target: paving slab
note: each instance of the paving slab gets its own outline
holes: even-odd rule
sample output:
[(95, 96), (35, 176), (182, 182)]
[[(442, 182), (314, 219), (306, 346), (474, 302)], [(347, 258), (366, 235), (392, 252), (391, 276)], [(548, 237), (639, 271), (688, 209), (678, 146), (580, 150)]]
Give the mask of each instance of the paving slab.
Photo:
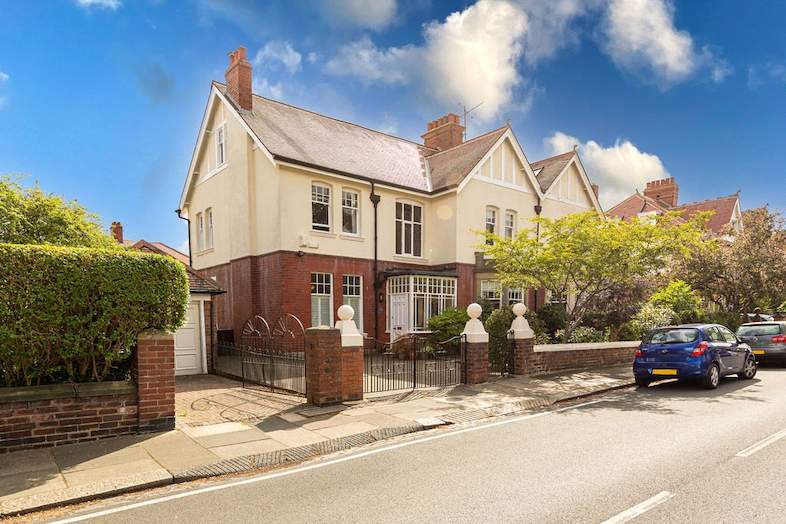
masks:
[(298, 425), (304, 428), (312, 431), (351, 423), (357, 421), (352, 418), (344, 414), (348, 412), (344, 412), (338, 414), (312, 419), (307, 419)]
[(286, 449), (287, 446), (273, 439), (266, 440), (247, 442), (224, 446), (211, 448), (211, 451), (222, 459), (229, 459), (237, 457), (259, 454)]
[(339, 438), (362, 433), (376, 429), (378, 429), (378, 427), (365, 422), (352, 422), (344, 424), (315, 430), (316, 433), (328, 439)]
[(37, 471), (28, 471), (0, 477), (0, 501), (16, 498), (24, 496), (28, 496), (64, 488), (67, 486), (56, 465), (52, 464), (45, 467)]
[(151, 455), (154, 459), (171, 473), (175, 473), (195, 467), (215, 462), (218, 457), (181, 432), (177, 431), (172, 431), (147, 439), (140, 443), (141, 447)]
[(271, 438), (283, 444), (287, 447), (294, 447), (315, 444), (329, 439), (316, 433), (297, 426), (293, 429), (287, 429), (271, 431), (266, 432)]
[(142, 460), (137, 460), (114, 464), (101, 467), (86, 469), (81, 469), (77, 468), (70, 472), (65, 472), (62, 474), (66, 482), (68, 487), (74, 487), (109, 482), (121, 477), (137, 475), (147, 473), (169, 473), (163, 468), (140, 448), (135, 448), (144, 453), (146, 458)]
[(141, 440), (140, 436), (131, 435), (117, 437), (95, 441), (54, 447), (50, 449), (58, 466), (63, 470), (87, 469), (120, 463), (124, 460), (137, 460), (148, 457), (141, 449), (132, 450)]
[(149, 454), (142, 448), (138, 444), (134, 443), (128, 447), (107, 453), (108, 454), (92, 457), (79, 463), (78, 458), (82, 453), (71, 453), (63, 457), (56, 457), (57, 463), (61, 470), (64, 474), (100, 469), (123, 467), (127, 464), (131, 464), (139, 462), (148, 461), (153, 462)]
[(252, 429), (248, 425), (241, 422), (227, 422), (225, 423), (221, 423), (203, 426), (187, 427), (181, 428), (181, 431), (191, 438), (203, 437)]
[(51, 466), (57, 469), (52, 453), (51, 448), (45, 448), (43, 449), (27, 450), (10, 453), (0, 454), (0, 492), (2, 489), (3, 477), (16, 474), (35, 471), (39, 470), (43, 467)]
[(389, 415), (372, 411), (372, 412), (351, 417), (353, 421), (364, 422), (380, 428), (385, 428), (401, 426), (410, 423), (408, 420), (391, 415)]
[(209, 449), (236, 444), (270, 439), (269, 435), (253, 427), (246, 427), (246, 429), (227, 433), (223, 433), (201, 437), (196, 437), (192, 439), (202, 446)]

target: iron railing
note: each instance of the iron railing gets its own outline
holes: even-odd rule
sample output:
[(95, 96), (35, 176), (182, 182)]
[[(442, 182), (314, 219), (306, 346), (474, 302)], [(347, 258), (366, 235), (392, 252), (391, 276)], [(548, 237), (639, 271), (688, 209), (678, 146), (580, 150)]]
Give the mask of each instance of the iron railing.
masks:
[(306, 395), (305, 351), (277, 351), (268, 347), (260, 348), (223, 342), (217, 342), (216, 347), (217, 351), (216, 368), (217, 373), (241, 379), (244, 386), (248, 384), (268, 386), (272, 389)]
[(511, 349), (513, 342), (513, 331), (509, 330), (504, 335), (500, 336), (489, 335), (489, 343), (488, 347), (489, 359), (489, 374), (503, 376), (509, 373)]

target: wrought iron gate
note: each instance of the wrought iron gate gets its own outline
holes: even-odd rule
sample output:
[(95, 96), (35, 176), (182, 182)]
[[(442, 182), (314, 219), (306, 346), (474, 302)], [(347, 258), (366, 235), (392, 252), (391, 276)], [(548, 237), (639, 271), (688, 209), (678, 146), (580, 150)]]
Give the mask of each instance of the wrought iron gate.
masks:
[(279, 318), (271, 328), (265, 319), (260, 316), (254, 316), (248, 319), (244, 326), (240, 344), (232, 344), (224, 342), (217, 342), (217, 358), (216, 369), (218, 373), (242, 379), (244, 385), (248, 383), (267, 386), (271, 388), (306, 395), (305, 354), (305, 331), (299, 319), (293, 315), (288, 314)]
[(466, 336), (458, 336), (437, 344), (422, 336), (408, 335), (396, 339), (392, 344), (374, 340), (374, 348), (367, 351), (364, 361), (364, 392), (368, 393), (453, 385), (461, 382), (462, 357), (465, 350)]
[(513, 331), (511, 329), (502, 336), (497, 336), (489, 335), (489, 343), (488, 347), (489, 359), (489, 374), (503, 376), (509, 373), (511, 345), (513, 342)]

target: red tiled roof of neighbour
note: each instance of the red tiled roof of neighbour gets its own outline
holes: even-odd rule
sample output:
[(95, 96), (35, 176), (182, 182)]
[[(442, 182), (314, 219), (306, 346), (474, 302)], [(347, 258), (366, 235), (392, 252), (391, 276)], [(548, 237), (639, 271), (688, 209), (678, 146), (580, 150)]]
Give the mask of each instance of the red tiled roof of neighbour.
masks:
[(442, 152), (432, 154), (426, 158), (429, 167), (433, 191), (452, 188), (458, 186), (462, 181), (506, 131), (508, 126), (503, 127), (467, 141), (460, 145)]
[[(188, 256), (160, 242), (150, 242), (143, 240), (139, 240), (129, 246), (134, 249), (171, 257), (181, 262), (185, 267), (189, 283), (189, 291), (192, 293), (198, 293), (219, 294), (224, 292), (222, 288), (217, 282), (210, 278), (205, 277), (188, 264)], [(132, 241), (124, 241), (124, 244), (129, 245), (126, 243)]]
[(536, 177), (541, 189), (544, 193), (548, 190), (565, 167), (576, 153), (573, 151), (568, 152), (531, 163), (531, 167), (536, 173)]
[(699, 212), (710, 211), (714, 211), (707, 224), (707, 228), (715, 232), (719, 232), (725, 227), (730, 225), (732, 220), (733, 214), (739, 199), (739, 194), (735, 194), (723, 197), (679, 205), (670, 210), (682, 212), (682, 216), (686, 219)]
[(606, 215), (611, 218), (619, 218), (623, 220), (629, 219), (637, 216), (641, 213), (645, 213), (654, 211), (660, 213), (664, 213), (670, 209), (659, 201), (637, 192), (607, 211)]

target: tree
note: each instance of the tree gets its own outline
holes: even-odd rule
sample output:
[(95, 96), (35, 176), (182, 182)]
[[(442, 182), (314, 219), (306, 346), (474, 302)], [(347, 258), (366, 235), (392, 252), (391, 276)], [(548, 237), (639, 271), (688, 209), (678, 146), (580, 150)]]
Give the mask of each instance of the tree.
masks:
[(682, 323), (691, 322), (697, 322), (702, 312), (702, 300), (691, 287), (690, 285), (681, 280), (674, 280), (665, 287), (660, 289), (651, 296), (649, 303), (654, 305), (671, 309), (675, 314), (677, 319)]
[(26, 189), (19, 184), (20, 176), (0, 175), (0, 243), (21, 244), (46, 244), (76, 247), (91, 247), (114, 248), (118, 245), (102, 226), (98, 216), (90, 213), (82, 206), (73, 201), (65, 201), (62, 197), (42, 191), (37, 184), (34, 188)]
[(706, 239), (692, 259), (684, 261), (676, 273), (707, 299), (727, 311), (748, 313), (757, 305), (768, 309), (782, 302), (786, 283), (786, 233), (783, 217), (778, 213), (765, 208), (748, 211), (742, 216), (742, 228), (725, 231), (725, 237)]
[(583, 323), (600, 330), (608, 329), (610, 340), (614, 341), (619, 340), (620, 330), (623, 325), (634, 317), (651, 294), (653, 289), (653, 282), (646, 278), (637, 278), (632, 281), (615, 285), (605, 291), (596, 294), (590, 304), (588, 313), (584, 316)]
[(640, 278), (648, 277), (665, 268), (673, 259), (688, 257), (701, 236), (707, 216), (701, 213), (686, 222), (673, 213), (629, 222), (610, 220), (592, 210), (555, 219), (539, 217), (532, 219), (533, 227), (520, 230), (511, 240), (483, 231), (477, 231), (485, 240), (478, 247), (492, 257), (500, 280), (505, 286), (545, 288), (556, 296), (573, 296), (572, 306), (567, 307), (564, 339), (568, 340), (595, 299), (615, 286), (629, 284)]

